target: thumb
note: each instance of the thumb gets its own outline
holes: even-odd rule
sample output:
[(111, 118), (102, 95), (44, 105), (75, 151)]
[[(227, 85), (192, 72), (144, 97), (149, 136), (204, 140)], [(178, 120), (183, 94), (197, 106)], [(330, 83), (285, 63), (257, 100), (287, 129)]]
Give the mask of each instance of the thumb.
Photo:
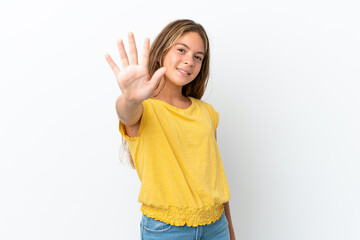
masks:
[(165, 73), (166, 72), (166, 68), (165, 67), (161, 67), (163, 68), (160, 68), (155, 72), (150, 80), (152, 86), (153, 84), (154, 88), (158, 83)]

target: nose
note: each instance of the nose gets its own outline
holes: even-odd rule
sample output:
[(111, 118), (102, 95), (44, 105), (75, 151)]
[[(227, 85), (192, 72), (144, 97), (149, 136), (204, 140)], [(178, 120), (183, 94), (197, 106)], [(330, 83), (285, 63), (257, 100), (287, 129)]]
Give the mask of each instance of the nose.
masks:
[(193, 66), (194, 62), (192, 56), (186, 56), (184, 59), (184, 63), (187, 65)]

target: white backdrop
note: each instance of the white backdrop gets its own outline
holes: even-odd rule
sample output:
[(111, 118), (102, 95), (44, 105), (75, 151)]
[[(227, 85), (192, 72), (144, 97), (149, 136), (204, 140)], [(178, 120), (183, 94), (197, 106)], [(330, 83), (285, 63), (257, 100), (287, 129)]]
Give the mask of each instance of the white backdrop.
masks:
[(1, 106), (0, 131), (1, 140), (0, 163), (0, 239), (88, 240), (139, 239), (140, 205), (137, 201), (140, 184), (136, 171), (120, 164), (118, 152), (121, 142), (114, 102), (121, 91), (104, 57), (107, 52), (119, 62), (116, 41), (119, 37), (126, 38), (128, 31), (133, 31), (140, 46), (147, 35), (152, 40), (167, 23), (178, 18), (190, 18), (200, 23), (207, 29), (211, 42), (211, 78), (203, 100), (211, 103), (220, 114), (220, 123), (217, 130), (219, 147), (231, 192), (230, 208), (237, 239), (252, 240), (360, 240), (360, 149), (360, 96), (360, 57), (359, 4), (354, 1), (303, 0), (299, 1), (274, 0), (234, 1), (115, 1), (111, 0), (95, 1), (54, 0), (32, 1), (19, 0), (0, 4), (0, 37), (0, 102)]

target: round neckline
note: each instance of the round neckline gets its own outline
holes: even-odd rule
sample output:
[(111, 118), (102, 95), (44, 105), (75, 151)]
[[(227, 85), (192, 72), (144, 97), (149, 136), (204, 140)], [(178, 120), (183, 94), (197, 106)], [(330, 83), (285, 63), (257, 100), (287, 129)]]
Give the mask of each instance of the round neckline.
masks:
[(158, 102), (162, 103), (162, 104), (177, 110), (183, 110), (181, 111), (187, 110), (193, 107), (194, 103), (194, 101), (192, 97), (188, 96), (187, 98), (191, 101), (191, 105), (189, 107), (185, 108), (179, 108), (172, 105), (162, 100), (153, 98), (149, 98), (149, 99), (158, 101)]

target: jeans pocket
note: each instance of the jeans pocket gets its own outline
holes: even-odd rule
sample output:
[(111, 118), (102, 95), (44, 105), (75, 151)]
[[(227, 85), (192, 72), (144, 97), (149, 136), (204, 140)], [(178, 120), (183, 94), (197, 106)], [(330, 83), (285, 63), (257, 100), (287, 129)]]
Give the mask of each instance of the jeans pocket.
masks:
[(153, 218), (147, 217), (147, 216), (143, 214), (142, 223), (144, 230), (148, 232), (155, 233), (160, 233), (169, 231), (172, 227), (172, 225), (161, 221), (160, 220), (156, 220)]

